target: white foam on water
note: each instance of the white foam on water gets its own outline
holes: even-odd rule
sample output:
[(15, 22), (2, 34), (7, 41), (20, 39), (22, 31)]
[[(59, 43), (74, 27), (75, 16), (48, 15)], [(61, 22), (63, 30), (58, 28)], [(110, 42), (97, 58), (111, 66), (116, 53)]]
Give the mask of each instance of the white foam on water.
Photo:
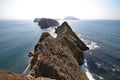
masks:
[(94, 50), (95, 49), (100, 48), (100, 47), (97, 43), (93, 41), (89, 41), (82, 38), (81, 37), (80, 33), (79, 35), (78, 33), (78, 37), (88, 46), (90, 50)]
[(92, 75), (89, 71), (89, 69), (86, 73), (86, 74), (89, 79), (90, 80), (95, 80)]
[(94, 74), (96, 77), (97, 75), (97, 79), (98, 78), (101, 80), (106, 80), (104, 78), (98, 75)]
[(89, 71), (87, 67), (87, 61), (86, 58), (83, 65), (81, 65), (81, 67), (83, 70), (83, 72), (84, 70), (86, 74), (89, 79), (90, 80), (95, 80), (95, 79)]
[(94, 63), (98, 66), (96, 67), (101, 67), (101, 64), (99, 63)]
[(55, 32), (55, 27), (48, 27), (50, 28), (42, 29), (40, 30), (43, 32), (47, 32), (51, 34), (54, 39), (55, 37), (56, 39), (57, 35)]
[[(90, 50), (94, 50), (95, 49), (100, 48), (100, 46), (98, 46), (96, 42), (86, 40), (80, 37), (83, 35), (79, 34), (78, 33), (78, 37), (88, 46)], [(86, 58), (84, 61), (84, 64), (81, 66), (83, 70), (84, 70), (86, 74), (89, 79), (90, 80), (95, 80), (95, 79), (90, 72), (87, 67), (88, 67)], [(92, 55), (92, 52), (89, 52), (90, 55)], [(84, 68), (83, 69), (83, 67), (84, 67)]]
[(23, 73), (24, 75), (26, 73), (30, 66), (30, 63), (26, 68)]
[[(25, 69), (23, 73), (23, 75), (24, 73), (25, 75), (30, 67), (30, 63)], [(32, 59), (32, 58), (33, 57), (29, 58)]]
[(91, 41), (89, 45), (86, 45), (91, 49), (89, 50), (93, 50), (99, 48), (101, 47), (96, 44), (98, 43), (96, 43), (92, 41)]
[(88, 49), (93, 50), (99, 48), (101, 47), (99, 46), (98, 45), (96, 42), (84, 40), (85, 39), (80, 39), (90, 48)]
[(101, 80), (104, 80), (104, 78), (100, 76), (97, 77)]

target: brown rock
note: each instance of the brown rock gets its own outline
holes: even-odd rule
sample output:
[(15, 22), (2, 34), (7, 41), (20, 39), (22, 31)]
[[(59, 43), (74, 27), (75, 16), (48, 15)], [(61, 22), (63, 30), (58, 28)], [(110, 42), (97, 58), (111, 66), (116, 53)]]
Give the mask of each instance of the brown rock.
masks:
[(33, 57), (34, 55), (34, 54), (30, 52), (28, 55), (29, 57)]
[(0, 80), (56, 80), (54, 79), (47, 78), (41, 77), (35, 78), (29, 75), (17, 74), (4, 70), (0, 70)]
[(69, 25), (65, 22), (63, 24), (56, 29), (57, 37), (58, 38), (54, 38), (48, 33), (43, 33), (39, 41), (35, 47), (34, 51), (34, 55), (35, 55), (31, 61), (31, 64), (30, 75), (37, 78), (38, 77), (46, 77), (58, 80), (88, 80), (87, 76), (86, 75), (82, 69), (81, 71), (80, 64), (81, 66), (84, 62), (84, 55), (82, 51), (89, 49), (77, 36), (72, 30)]
[(20, 74), (16, 74), (8, 71), (2, 70), (0, 70), (0, 80), (29, 80), (27, 77), (27, 76)]

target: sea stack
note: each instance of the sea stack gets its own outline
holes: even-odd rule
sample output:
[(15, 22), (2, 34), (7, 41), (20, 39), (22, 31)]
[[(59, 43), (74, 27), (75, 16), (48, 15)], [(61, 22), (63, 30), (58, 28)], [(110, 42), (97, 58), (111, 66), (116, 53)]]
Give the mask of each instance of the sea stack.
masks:
[(41, 37), (35, 47), (34, 52), (34, 56), (32, 60), (31, 61), (30, 71), (30, 75), (37, 78), (38, 77), (46, 77), (58, 80), (88, 80), (88, 79), (85, 73), (80, 67), (84, 62), (84, 56), (83, 51), (90, 49), (77, 37), (77, 36), (72, 30), (68, 24), (66, 23), (68, 22), (64, 22), (63, 24), (56, 29), (57, 37), (55, 38), (52, 37), (49, 33), (45, 32), (41, 35)]

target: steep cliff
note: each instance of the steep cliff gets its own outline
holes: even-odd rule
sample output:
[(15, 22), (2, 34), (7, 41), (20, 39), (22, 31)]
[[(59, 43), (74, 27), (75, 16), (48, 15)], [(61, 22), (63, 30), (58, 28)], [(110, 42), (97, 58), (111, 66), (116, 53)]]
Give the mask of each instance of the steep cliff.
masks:
[(33, 58), (31, 61), (30, 71), (30, 75), (32, 75), (34, 77), (46, 77), (58, 80), (88, 80), (87, 76), (86, 75), (82, 69), (80, 67), (84, 62), (84, 55), (82, 51), (89, 49), (77, 36), (72, 30), (69, 25), (65, 22), (63, 24), (56, 29), (57, 36), (58, 37), (54, 38), (48, 33), (43, 33), (40, 39), (35, 47), (34, 51)]

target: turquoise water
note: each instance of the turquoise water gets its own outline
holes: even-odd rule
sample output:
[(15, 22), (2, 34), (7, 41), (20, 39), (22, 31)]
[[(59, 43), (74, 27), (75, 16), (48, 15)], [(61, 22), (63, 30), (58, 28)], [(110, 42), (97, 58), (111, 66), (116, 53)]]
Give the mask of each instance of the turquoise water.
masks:
[(34, 46), (39, 38), (41, 33), (40, 34), (40, 30), (38, 26), (32, 22), (32, 19), (31, 21), (15, 20), (0, 20), (0, 69), (4, 69), (12, 71), (18, 73), (22, 73), (28, 65), (30, 62), (30, 60), (28, 56), (27, 56), (29, 52), (33, 50)]
[[(72, 28), (77, 34), (81, 39), (85, 40), (86, 44), (93, 47), (90, 50), (85, 52), (85, 57), (87, 61), (89, 71), (92, 73), (93, 77), (97, 80), (120, 80), (120, 30), (120, 20), (82, 20), (78, 21), (68, 21), (68, 22)], [(30, 58), (27, 56), (29, 52), (33, 50), (34, 46), (38, 40), (41, 34), (41, 32), (40, 28), (36, 24), (31, 21), (19, 20), (0, 20), (0, 69), (6, 69), (14, 72), (21, 73), (22, 73), (30, 62)]]

